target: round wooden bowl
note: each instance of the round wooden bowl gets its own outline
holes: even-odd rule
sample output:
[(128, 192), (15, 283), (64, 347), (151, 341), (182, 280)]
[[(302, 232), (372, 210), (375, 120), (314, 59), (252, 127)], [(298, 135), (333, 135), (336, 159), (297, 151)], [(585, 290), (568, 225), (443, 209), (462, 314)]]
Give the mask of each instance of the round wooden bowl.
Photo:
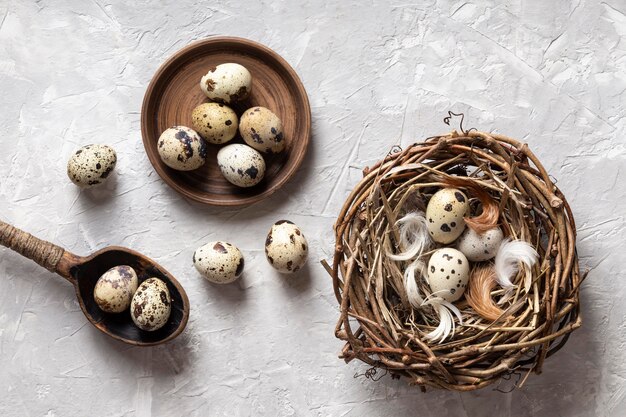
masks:
[[(159, 68), (149, 85), (142, 104), (141, 125), (144, 146), (149, 159), (158, 174), (167, 184), (187, 198), (210, 205), (227, 206), (245, 205), (257, 202), (271, 195), (292, 177), (300, 165), (305, 155), (310, 137), (311, 123), (310, 107), (305, 89), (294, 70), (284, 59), (267, 47), (246, 39), (231, 37), (212, 37), (189, 45), (176, 53)], [(264, 155), (267, 167), (265, 177), (258, 185), (248, 188), (239, 188), (226, 181), (219, 170), (216, 155), (222, 145), (209, 145), (207, 160), (203, 167), (193, 171), (184, 172), (171, 169), (162, 162), (157, 151), (157, 141), (161, 133), (171, 126), (180, 125), (192, 127), (191, 115), (193, 109), (201, 103), (209, 101), (199, 87), (200, 80), (210, 67), (229, 62), (238, 63), (246, 67), (253, 76), (252, 91), (248, 99), (231, 107), (239, 115), (252, 106), (265, 106), (279, 116), (283, 123), (284, 134), (287, 145), (285, 151), (277, 155)], [(244, 143), (238, 134), (230, 143)]]

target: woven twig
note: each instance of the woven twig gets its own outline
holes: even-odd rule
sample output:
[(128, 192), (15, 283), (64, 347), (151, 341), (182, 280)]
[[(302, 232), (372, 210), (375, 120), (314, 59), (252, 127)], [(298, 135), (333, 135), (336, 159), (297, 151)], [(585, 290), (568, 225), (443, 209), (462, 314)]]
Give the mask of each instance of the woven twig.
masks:
[[(515, 372), (540, 373), (545, 359), (563, 346), (570, 332), (581, 326), (579, 299), (580, 274), (575, 246), (576, 234), (574, 220), (568, 203), (535, 156), (526, 145), (505, 136), (475, 131), (453, 133), (431, 138), (388, 156), (373, 167), (364, 170), (364, 177), (348, 197), (335, 224), (336, 244), (332, 268), (327, 265), (341, 312), (336, 328), (336, 336), (346, 342), (341, 355), (346, 361), (358, 359), (374, 367), (384, 368), (393, 374), (409, 378), (410, 383), (426, 387), (465, 391), (481, 388)], [(457, 303), (463, 314), (463, 326), (458, 327), (453, 337), (442, 344), (430, 343), (422, 336), (438, 325), (435, 314), (427, 309), (413, 310), (408, 302), (402, 279), (403, 264), (387, 259), (386, 254), (397, 248), (397, 233), (393, 224), (410, 209), (421, 209), (430, 196), (444, 185), (445, 178), (450, 175), (466, 177), (485, 190), (499, 203), (500, 213), (499, 223), (506, 236), (527, 241), (537, 248), (540, 258), (533, 271), (533, 281), (529, 292), (519, 288), (502, 307), (506, 312), (494, 322), (484, 320), (463, 300)], [(502, 289), (494, 288), (494, 297)]]
[(64, 252), (63, 249), (49, 242), (37, 238), (0, 220), (0, 244), (11, 249), (36, 262), (50, 271), (54, 272)]

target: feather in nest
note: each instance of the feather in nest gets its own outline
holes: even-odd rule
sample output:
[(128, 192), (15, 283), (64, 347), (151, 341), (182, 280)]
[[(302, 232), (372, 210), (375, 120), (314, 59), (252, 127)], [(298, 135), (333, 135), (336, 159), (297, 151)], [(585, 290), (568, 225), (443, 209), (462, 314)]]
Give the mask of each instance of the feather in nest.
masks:
[(524, 286), (527, 292), (530, 288), (532, 277), (532, 266), (538, 261), (538, 252), (528, 243), (521, 240), (511, 240), (507, 238), (502, 241), (495, 258), (495, 269), (496, 279), (499, 285), (505, 289), (509, 290), (516, 287), (512, 280), (518, 273), (520, 269), (520, 264), (524, 269)]
[(417, 211), (408, 213), (395, 223), (399, 228), (399, 245), (401, 252), (397, 254), (388, 253), (389, 259), (396, 261), (404, 261), (412, 259), (419, 256), (420, 254), (429, 249), (432, 243), (428, 231), (427, 221), (423, 212)]
[(469, 285), (465, 295), (467, 302), (474, 310), (478, 314), (485, 319), (492, 321), (496, 320), (503, 314), (503, 310), (497, 306), (491, 296), (491, 292), (497, 283), (495, 269), (493, 264), (490, 263), (485, 265), (480, 264), (473, 267), (470, 273)]
[(470, 194), (476, 197), (480, 202), (482, 207), (482, 211), (480, 215), (473, 217), (465, 217), (465, 224), (477, 233), (481, 234), (497, 226), (500, 214), (498, 204), (494, 198), (486, 191), (474, 182), (461, 177), (446, 177), (443, 182), (448, 186), (453, 187), (466, 188)]
[(422, 303), (422, 307), (429, 305), (433, 307), (439, 319), (439, 324), (434, 330), (425, 335), (426, 339), (440, 343), (442, 343), (445, 339), (454, 334), (456, 326), (455, 321), (455, 315), (459, 322), (459, 326), (463, 324), (461, 312), (456, 306), (440, 297), (431, 295)]

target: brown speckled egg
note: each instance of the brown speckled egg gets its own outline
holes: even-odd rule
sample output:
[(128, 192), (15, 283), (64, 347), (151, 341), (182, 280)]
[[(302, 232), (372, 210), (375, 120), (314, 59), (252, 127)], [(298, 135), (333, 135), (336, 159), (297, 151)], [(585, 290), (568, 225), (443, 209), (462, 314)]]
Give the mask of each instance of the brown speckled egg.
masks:
[(230, 283), (238, 279), (242, 274), (244, 267), (244, 259), (242, 254), (238, 248), (230, 243), (219, 241), (210, 242), (198, 248), (193, 255), (193, 260), (195, 268), (208, 280), (213, 283), (222, 284)]
[(110, 269), (101, 276), (96, 283), (93, 294), (96, 304), (104, 311), (110, 313), (119, 313), (127, 309), (130, 305), (133, 296), (138, 287), (138, 278), (136, 273), (132, 267), (125, 265), (120, 265)]
[(308, 252), (308, 245), (305, 237), (298, 227), (293, 223), (287, 220), (280, 220), (272, 226), (267, 236), (265, 244), (265, 251), (268, 262), (277, 270), (282, 273), (293, 273), (299, 270), (306, 263)]
[(182, 171), (188, 171), (196, 169), (204, 165), (207, 154), (206, 142), (200, 136), (196, 131), (184, 126), (175, 126), (165, 130), (160, 136), (157, 142), (157, 149), (160, 157), (165, 164), (171, 168)]
[(468, 215), (469, 211), (469, 201), (466, 195), (460, 190), (453, 188), (445, 188), (435, 193), (428, 202), (426, 213), (429, 234), (435, 242), (446, 244), (450, 243), (457, 239), (465, 229), (465, 224), (464, 217)]
[(461, 251), (471, 262), (478, 262), (485, 261), (495, 257), (497, 252), (504, 237), (503, 232), (499, 227), (496, 227), (479, 234), (470, 228), (467, 228), (466, 230), (457, 241), (457, 249)]
[(266, 108), (262, 107), (254, 107), (245, 111), (241, 117), (239, 128), (242, 137), (247, 144), (261, 152), (268, 153), (278, 153), (284, 150), (286, 144), (284, 138), (282, 122), (273, 112)]
[(145, 331), (156, 331), (165, 325), (169, 318), (171, 310), (171, 297), (168, 289), (166, 283), (157, 278), (153, 277), (142, 282), (132, 298), (130, 309), (131, 317), (136, 326)]
[(114, 149), (106, 145), (92, 144), (83, 147), (76, 151), (69, 160), (67, 166), (67, 174), (71, 181), (78, 186), (84, 188), (88, 188), (103, 183), (115, 167), (117, 160), (116, 153)]
[(220, 149), (217, 155), (217, 161), (222, 175), (231, 183), (240, 187), (250, 187), (259, 183), (264, 178), (266, 166), (265, 162), (261, 154), (251, 147), (241, 144), (231, 144)]
[(457, 250), (452, 248), (441, 248), (434, 252), (431, 256), (428, 263), (428, 282), (433, 295), (440, 297), (449, 302), (454, 302), (461, 298), (467, 286), (469, 279), (469, 263), (464, 254)]
[(248, 97), (252, 88), (252, 77), (250, 73), (244, 66), (234, 63), (225, 63), (209, 69), (206, 75), (203, 76), (200, 82), (200, 87), (204, 93), (210, 100), (226, 104), (236, 103)]
[(238, 118), (235, 112), (229, 107), (223, 104), (213, 103), (203, 103), (195, 108), (192, 113), (192, 123), (195, 130), (208, 142), (214, 144), (223, 144), (233, 139), (237, 132), (238, 126)]

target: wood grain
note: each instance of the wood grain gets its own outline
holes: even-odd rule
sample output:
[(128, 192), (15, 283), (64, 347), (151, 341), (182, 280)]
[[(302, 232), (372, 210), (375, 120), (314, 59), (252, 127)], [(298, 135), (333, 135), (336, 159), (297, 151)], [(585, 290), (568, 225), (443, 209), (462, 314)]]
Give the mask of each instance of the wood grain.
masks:
[[(310, 107), (305, 89), (295, 72), (284, 59), (267, 47), (246, 39), (227, 37), (214, 37), (191, 44), (179, 51), (162, 65), (155, 74), (146, 92), (142, 108), (141, 122), (143, 142), (149, 159), (156, 171), (167, 184), (186, 197), (205, 204), (224, 206), (246, 205), (262, 200), (277, 190), (293, 176), (304, 159), (310, 138), (311, 122)], [(248, 108), (255, 106), (267, 107), (282, 119), (287, 146), (283, 153), (265, 157), (267, 168), (265, 178), (256, 186), (249, 188), (239, 188), (227, 182), (221, 174), (217, 165), (216, 155), (222, 145), (209, 145), (207, 161), (203, 167), (189, 172), (176, 171), (168, 167), (160, 160), (157, 150), (157, 139), (164, 130), (177, 124), (192, 127), (191, 118), (192, 111), (197, 105), (209, 101), (199, 87), (200, 80), (210, 67), (229, 62), (238, 63), (246, 67), (253, 76), (252, 92), (247, 100), (232, 107), (239, 116)], [(244, 143), (238, 134), (230, 143)]]

